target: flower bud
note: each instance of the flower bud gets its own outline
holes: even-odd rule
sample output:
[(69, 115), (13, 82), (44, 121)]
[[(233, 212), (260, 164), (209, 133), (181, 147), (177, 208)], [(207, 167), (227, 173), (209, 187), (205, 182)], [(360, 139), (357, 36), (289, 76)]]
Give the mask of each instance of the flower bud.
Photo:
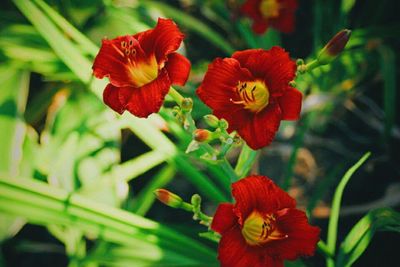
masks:
[(217, 128), (219, 125), (219, 120), (216, 116), (209, 114), (203, 117), (205, 121), (210, 127)]
[(193, 106), (193, 100), (190, 98), (185, 98), (182, 100), (181, 107), (182, 111), (185, 112), (190, 112), (192, 110)]
[(320, 52), (318, 55), (317, 60), (320, 65), (325, 65), (331, 62), (342, 52), (350, 38), (351, 32), (350, 30), (346, 29), (344, 29), (336, 34), (325, 46)]
[(154, 193), (157, 199), (166, 205), (167, 205), (174, 208), (179, 208), (182, 206), (183, 202), (183, 200), (177, 195), (165, 189), (158, 189), (154, 191)]
[(207, 142), (213, 139), (213, 133), (208, 130), (204, 129), (196, 129), (193, 134), (193, 139), (198, 142)]
[(228, 123), (225, 119), (221, 119), (219, 122), (219, 127), (222, 129), (227, 129), (228, 127)]

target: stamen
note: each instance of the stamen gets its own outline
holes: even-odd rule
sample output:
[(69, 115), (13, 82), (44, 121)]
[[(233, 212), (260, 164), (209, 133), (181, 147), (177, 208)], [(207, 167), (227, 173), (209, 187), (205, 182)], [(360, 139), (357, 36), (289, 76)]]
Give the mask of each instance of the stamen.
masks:
[(229, 100), (235, 104), (240, 104), (244, 105), (244, 108), (256, 113), (260, 111), (268, 105), (269, 99), (269, 93), (268, 89), (263, 81), (259, 81), (255, 80), (257, 81), (253, 81), (241, 82), (239, 81), (236, 87), (236, 92), (238, 96), (242, 100)]
[(116, 46), (117, 45), (111, 44), (114, 49), (123, 57), (124, 57), (124, 53)]
[(230, 102), (232, 102), (234, 104), (245, 104), (246, 102), (242, 100), (243, 101), (235, 101), (231, 98), (230, 97)]
[(259, 246), (274, 240), (280, 240), (288, 237), (288, 235), (281, 232), (277, 227), (276, 222), (276, 218), (274, 214), (262, 214), (256, 211), (255, 211), (249, 215), (245, 221), (241, 232), (244, 238), (249, 245)]

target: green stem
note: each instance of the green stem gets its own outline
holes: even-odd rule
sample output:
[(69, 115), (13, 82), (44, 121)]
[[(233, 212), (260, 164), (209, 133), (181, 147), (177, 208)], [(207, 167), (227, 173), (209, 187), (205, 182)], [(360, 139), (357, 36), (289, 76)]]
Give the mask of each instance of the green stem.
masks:
[(309, 122), (310, 120), (308, 116), (306, 116), (308, 115), (304, 116), (304, 121), (299, 127), (297, 130), (293, 146), (293, 150), (288, 163), (287, 165), (287, 169), (286, 169), (282, 184), (282, 189), (286, 190), (290, 187), (294, 171), (294, 168), (296, 163), (298, 151), (301, 146), (302, 146), (303, 142), (304, 135), (308, 128)]
[(304, 73), (309, 72), (314, 69), (318, 67), (322, 66), (318, 60), (316, 59), (315, 59), (310, 62), (306, 64), (301, 64), (297, 66), (297, 74), (306, 74)]
[(320, 66), (320, 65), (317, 59), (314, 59), (314, 60), (306, 64), (306, 71), (310, 71)]
[[(236, 181), (238, 178), (230, 163), (224, 157), (224, 159), (218, 162), (218, 163), (224, 171), (231, 181)], [(197, 129), (194, 121), (191, 115), (191, 112), (184, 112), (185, 120), (186, 125), (187, 123), (186, 130), (191, 133), (192, 133)], [(180, 107), (184, 98), (179, 92), (172, 87), (170, 87), (169, 95), (170, 95)], [(200, 143), (199, 146), (211, 156), (211, 157), (218, 154), (217, 153), (213, 147), (206, 143)]]
[(213, 218), (207, 215), (200, 211), (200, 207), (196, 208), (191, 204), (186, 202), (183, 202), (180, 207), (182, 209), (188, 212), (192, 212), (194, 215), (194, 219), (202, 221), (204, 225), (209, 226), (210, 226), (211, 223)]
[(225, 133), (223, 133), (224, 138), (226, 138), (226, 139), (221, 148), (218, 155), (218, 158), (222, 158), (225, 157), (226, 153), (229, 151), (232, 146), (234, 142), (234, 138), (236, 134), (236, 132), (232, 132), (231, 134), (226, 133), (226, 129), (225, 131), (224, 129)]
[(235, 170), (236, 175), (238, 178), (242, 178), (246, 176), (248, 173), (255, 160), (257, 155), (257, 151), (253, 150), (244, 143), (240, 154), (238, 160)]
[(171, 86), (169, 90), (168, 94), (180, 107), (184, 98), (180, 93)]
[(330, 252), (328, 247), (327, 247), (326, 243), (324, 243), (321, 239), (317, 244), (317, 248), (318, 252), (319, 252), (324, 255), (325, 258), (328, 258), (333, 259), (334, 257), (334, 255)]

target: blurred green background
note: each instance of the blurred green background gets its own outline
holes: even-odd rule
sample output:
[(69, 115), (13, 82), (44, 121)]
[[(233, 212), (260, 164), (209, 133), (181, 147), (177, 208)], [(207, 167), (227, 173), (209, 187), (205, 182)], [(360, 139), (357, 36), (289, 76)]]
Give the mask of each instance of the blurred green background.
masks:
[[(203, 212), (212, 215), (218, 203), (230, 199), (230, 187), (219, 178), (225, 174), (216, 166), (198, 158), (198, 153), (184, 153), (192, 137), (183, 130), (172, 114), (173, 102), (167, 98), (164, 109), (147, 120), (136, 118), (127, 113), (119, 117), (102, 103), (101, 94), (107, 81), (95, 80), (91, 74), (91, 65), (103, 38), (135, 33), (154, 26), (158, 17), (171, 17), (187, 36), (180, 51), (192, 61), (192, 71), (187, 86), (178, 89), (186, 96), (194, 98), (194, 117), (199, 127), (206, 127), (201, 117), (211, 111), (195, 97), (194, 93), (211, 61), (216, 57), (228, 57), (233, 51), (251, 48), (268, 48), (280, 44), (294, 57), (310, 61), (334, 34), (345, 27), (352, 30), (352, 37), (343, 54), (330, 65), (297, 78), (297, 88), (305, 94), (301, 121), (283, 123), (275, 141), (258, 153), (252, 171), (269, 176), (279, 184), (289, 180), (288, 191), (309, 214), (312, 222), (322, 228), (321, 238), (325, 240), (333, 193), (345, 171), (367, 151), (372, 151), (372, 156), (352, 178), (344, 191), (338, 231), (338, 251), (347, 255), (339, 246), (353, 226), (370, 210), (385, 207), (400, 208), (400, 146), (398, 74), (400, 36), (399, 2), (395, 0), (299, 0), (295, 33), (282, 35), (272, 29), (260, 37), (252, 33), (249, 19), (239, 17), (237, 9), (241, 1), (203, 0), (150, 1), (130, 0), (14, 0), (0, 3), (0, 207), (0, 266), (218, 266), (215, 243), (199, 237), (197, 233), (207, 230), (190, 219), (191, 215), (154, 202), (153, 190), (164, 186), (188, 200), (193, 193), (200, 193), (204, 197)], [(375, 227), (379, 232), (369, 238), (353, 266), (396, 266), (400, 236), (386, 230), (399, 231), (399, 225), (393, 228)], [(315, 257), (293, 263), (287, 266), (324, 266), (325, 260), (318, 252)], [(237, 146), (227, 156), (233, 165), (241, 149)]]

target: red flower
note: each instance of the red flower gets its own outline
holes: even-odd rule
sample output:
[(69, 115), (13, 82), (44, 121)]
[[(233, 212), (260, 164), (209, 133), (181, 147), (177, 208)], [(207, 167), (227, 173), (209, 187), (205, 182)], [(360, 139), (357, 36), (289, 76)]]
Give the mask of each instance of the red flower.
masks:
[(281, 120), (297, 120), (300, 115), (302, 94), (287, 84), (295, 78), (296, 65), (282, 48), (274, 47), (270, 50), (254, 49), (236, 52), (231, 58), (218, 58), (211, 63), (203, 81), (197, 91), (198, 96), (213, 110), (215, 116), (226, 119), (229, 123), (228, 131), (237, 130), (239, 134), (251, 148), (258, 149), (271, 143), (280, 124)]
[(255, 33), (261, 34), (265, 32), (268, 28), (270, 26), (277, 29), (282, 32), (286, 33), (290, 33), (294, 30), (295, 18), (295, 12), (297, 8), (297, 0), (248, 0), (241, 6), (241, 12), (253, 19), (253, 23), (252, 28)]
[(237, 182), (232, 185), (232, 193), (236, 201), (236, 205), (225, 203), (219, 204), (210, 228), (222, 235), (219, 245), (218, 256), (222, 267), (284, 267), (283, 260), (294, 260), (300, 256), (310, 256), (314, 254), (319, 237), (320, 228), (309, 225), (305, 213), (295, 208), (296, 201), (265, 176), (249, 176)]
[(157, 25), (154, 29), (149, 30), (132, 35), (121, 36), (111, 40), (106, 39), (102, 41), (102, 45), (92, 67), (94, 75), (98, 78), (108, 77), (110, 82), (105, 89), (103, 93), (104, 102), (115, 111), (121, 114), (126, 110), (139, 117), (145, 117), (159, 110), (163, 102), (165, 96), (168, 92), (171, 84), (185, 85), (190, 71), (191, 65), (187, 58), (175, 52), (179, 47), (184, 37), (176, 25), (172, 20), (159, 18)]

